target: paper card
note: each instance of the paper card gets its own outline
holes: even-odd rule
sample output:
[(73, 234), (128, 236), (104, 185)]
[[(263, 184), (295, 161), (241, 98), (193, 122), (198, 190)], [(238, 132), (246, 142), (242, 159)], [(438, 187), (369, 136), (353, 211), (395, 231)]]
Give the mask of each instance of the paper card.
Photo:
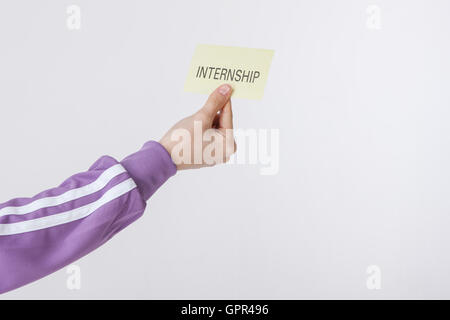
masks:
[(226, 83), (230, 84), (233, 88), (233, 97), (252, 99), (262, 99), (274, 51), (271, 50), (201, 44), (196, 47), (191, 63), (184, 89), (185, 91), (209, 94), (217, 87), (221, 84)]

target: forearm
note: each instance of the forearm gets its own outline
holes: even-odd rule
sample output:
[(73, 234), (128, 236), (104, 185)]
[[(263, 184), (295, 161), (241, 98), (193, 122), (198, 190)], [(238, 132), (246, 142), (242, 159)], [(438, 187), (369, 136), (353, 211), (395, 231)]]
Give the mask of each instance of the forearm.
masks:
[(126, 158), (120, 163), (108, 156), (100, 158), (88, 171), (72, 176), (58, 187), (41, 193), (32, 198), (19, 198), (0, 204), (0, 293), (14, 289), (45, 276), (77, 260), (100, 246), (121, 230), (141, 216), (145, 210), (146, 202), (161, 185), (176, 172), (176, 168), (166, 150), (159, 143), (150, 141), (142, 149)]

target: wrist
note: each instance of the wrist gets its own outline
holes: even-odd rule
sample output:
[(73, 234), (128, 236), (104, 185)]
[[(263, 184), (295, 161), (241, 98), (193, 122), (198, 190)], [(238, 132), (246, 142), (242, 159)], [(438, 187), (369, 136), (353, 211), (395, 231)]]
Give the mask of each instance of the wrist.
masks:
[(125, 168), (136, 183), (145, 201), (170, 177), (176, 173), (177, 168), (166, 149), (163, 145), (155, 141), (149, 141), (138, 151), (125, 158), (121, 163)]

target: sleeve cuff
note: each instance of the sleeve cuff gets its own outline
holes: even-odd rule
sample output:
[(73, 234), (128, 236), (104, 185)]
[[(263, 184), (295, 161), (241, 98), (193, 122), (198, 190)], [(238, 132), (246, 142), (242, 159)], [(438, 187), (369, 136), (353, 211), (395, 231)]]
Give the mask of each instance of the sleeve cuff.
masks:
[(125, 158), (121, 163), (136, 183), (141, 194), (144, 200), (147, 201), (165, 181), (175, 174), (177, 170), (176, 166), (173, 162), (170, 155), (164, 147), (159, 143), (155, 141), (149, 141), (138, 151)]

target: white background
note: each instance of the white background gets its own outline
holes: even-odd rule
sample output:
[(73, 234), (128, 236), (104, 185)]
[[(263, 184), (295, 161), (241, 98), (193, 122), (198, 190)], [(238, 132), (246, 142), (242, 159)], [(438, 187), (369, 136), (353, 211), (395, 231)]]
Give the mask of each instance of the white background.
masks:
[[(404, 0), (214, 1), (86, 1), (1, 1), (0, 2), (0, 203), (19, 196), (30, 196), (57, 185), (71, 175), (87, 169), (100, 155), (108, 154), (119, 160), (138, 149), (146, 140), (159, 139), (173, 123), (201, 107), (206, 96), (182, 91), (194, 47), (199, 43), (272, 49), (275, 53), (264, 97), (261, 101), (234, 99), (235, 125), (240, 128), (280, 129), (280, 168), (278, 176), (261, 176), (257, 165), (226, 166), (176, 174), (151, 198), (145, 215), (105, 245), (76, 263), (81, 268), (82, 290), (67, 290), (65, 269), (0, 298), (113, 298), (186, 299), (417, 298), (450, 298), (450, 152), (450, 90), (449, 1)], [(68, 31), (66, 8), (73, 3), (81, 7), (81, 30)], [(367, 6), (374, 4), (381, 8), (381, 31), (366, 28)], [(380, 291), (366, 288), (367, 266), (378, 265), (382, 273)]]

